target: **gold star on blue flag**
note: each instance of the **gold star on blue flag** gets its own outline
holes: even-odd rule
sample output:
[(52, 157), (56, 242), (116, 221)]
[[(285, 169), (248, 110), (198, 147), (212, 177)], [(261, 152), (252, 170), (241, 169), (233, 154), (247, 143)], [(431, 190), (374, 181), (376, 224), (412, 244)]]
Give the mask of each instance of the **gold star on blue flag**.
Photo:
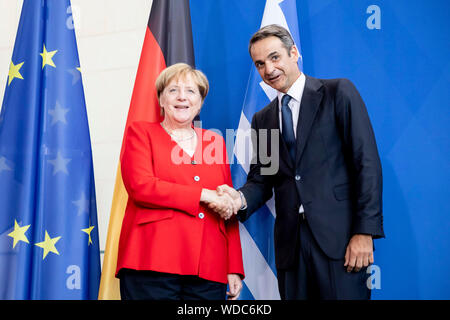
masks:
[(14, 230), (7, 235), (12, 238), (13, 238), (13, 248), (15, 248), (15, 247), (19, 241), (22, 241), (26, 243), (29, 243), (28, 239), (25, 234), (28, 229), (29, 229), (30, 225), (22, 226), (22, 227), (18, 224), (16, 220), (15, 219), (14, 226)]
[(56, 68), (56, 66), (53, 61), (53, 56), (59, 51), (57, 50), (56, 50), (48, 52), (44, 44), (43, 48), (43, 52), (41, 53), (40, 54), (42, 58), (42, 69), (47, 65), (51, 66), (55, 68)]
[(24, 62), (19, 63), (15, 65), (14, 64), (11, 60), (11, 62), (10, 67), (8, 75), (8, 87), (14, 79), (14, 78), (23, 79), (22, 75), (20, 74), (20, 70), (24, 63)]
[[(94, 179), (90, 139), (79, 59), (74, 28), (68, 27), (66, 22), (70, 15), (70, 0), (24, 0), (12, 58), (10, 65), (0, 117), (0, 246), (0, 299), (74, 300), (81, 299), (97, 299), (100, 279), (100, 261)], [(79, 77), (74, 82), (70, 70), (76, 70)], [(71, 270), (80, 270), (75, 274), (67, 271), (69, 266)], [(79, 282), (78, 286), (68, 285), (74, 281)], [(83, 202), (78, 203), (81, 194)]]

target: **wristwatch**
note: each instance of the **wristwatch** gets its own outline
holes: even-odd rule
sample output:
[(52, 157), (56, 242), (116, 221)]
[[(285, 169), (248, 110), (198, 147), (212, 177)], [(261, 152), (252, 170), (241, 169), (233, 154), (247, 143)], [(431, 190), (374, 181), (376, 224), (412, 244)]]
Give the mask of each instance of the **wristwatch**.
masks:
[(241, 200), (241, 208), (239, 209), (240, 211), (243, 210), (247, 209), (247, 206), (244, 195), (243, 194), (240, 190), (238, 190)]

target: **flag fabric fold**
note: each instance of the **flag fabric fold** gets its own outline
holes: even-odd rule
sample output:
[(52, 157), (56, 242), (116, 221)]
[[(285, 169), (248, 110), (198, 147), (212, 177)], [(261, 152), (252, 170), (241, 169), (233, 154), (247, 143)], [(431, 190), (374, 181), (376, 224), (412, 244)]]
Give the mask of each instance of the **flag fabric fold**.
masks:
[[(189, 0), (153, 0), (152, 6), (140, 59), (123, 138), (124, 142), (128, 126), (135, 121), (142, 121), (157, 122), (161, 121), (160, 112), (155, 85), (156, 79), (161, 71), (172, 64), (183, 62), (195, 66), (192, 37)], [(119, 238), (128, 196), (122, 180), (121, 171), (119, 162), (110, 216), (99, 294), (99, 299), (106, 300), (120, 299), (119, 281), (115, 277), (116, 270)]]
[(0, 299), (97, 299), (100, 278), (100, 260), (96, 202), (91, 144), (77, 46), (69, 0), (24, 0), (0, 116)]
[[(276, 275), (273, 235), (276, 214), (273, 197), (246, 221), (240, 225), (241, 240), (246, 277), (240, 300), (273, 300), (280, 299)], [(235, 143), (234, 152), (235, 159), (231, 169), (234, 187), (238, 188), (245, 184), (246, 179), (249, 169), (252, 151), (250, 127), (253, 114), (264, 107), (276, 97), (276, 91), (263, 82), (256, 69), (253, 65), (250, 74)], [(300, 53), (299, 66), (302, 71), (302, 62), (296, 4), (295, 0), (267, 0), (260, 28), (272, 24), (278, 24), (289, 30)]]

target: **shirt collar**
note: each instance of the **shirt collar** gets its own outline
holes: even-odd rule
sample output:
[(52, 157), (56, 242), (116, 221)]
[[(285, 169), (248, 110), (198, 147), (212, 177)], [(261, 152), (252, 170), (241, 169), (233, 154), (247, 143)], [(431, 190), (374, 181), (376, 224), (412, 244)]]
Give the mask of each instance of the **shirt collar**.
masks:
[[(292, 85), (288, 91), (287, 94), (288, 94), (295, 100), (296, 100), (299, 104), (303, 93), (306, 78), (303, 72), (302, 72), (300, 76), (297, 79)], [(281, 100), (282, 98), (285, 94), (282, 92), (277, 91), (278, 100), (281, 105)]]

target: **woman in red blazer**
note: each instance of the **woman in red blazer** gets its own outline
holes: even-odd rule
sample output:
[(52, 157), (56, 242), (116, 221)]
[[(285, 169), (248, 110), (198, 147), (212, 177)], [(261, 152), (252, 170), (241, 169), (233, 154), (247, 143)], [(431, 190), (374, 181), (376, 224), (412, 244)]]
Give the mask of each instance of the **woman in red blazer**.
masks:
[[(218, 186), (224, 184), (232, 185), (224, 139), (218, 134), (192, 126), (193, 119), (198, 114), (209, 88), (205, 75), (185, 64), (176, 64), (162, 71), (156, 82), (158, 97), (164, 117), (162, 123), (135, 122), (130, 125), (126, 135), (125, 145), (121, 166), (123, 180), (129, 196), (120, 237), (116, 277), (120, 278), (121, 293), (122, 299), (224, 299), (227, 293), (230, 299), (236, 299), (241, 291), (244, 274), (238, 222), (234, 216), (229, 220), (222, 219), (219, 214), (209, 209), (208, 204), (214, 204), (218, 211), (224, 216), (233, 210), (231, 198), (226, 195), (219, 197), (215, 191)], [(227, 282), (231, 290), (226, 292)]]

